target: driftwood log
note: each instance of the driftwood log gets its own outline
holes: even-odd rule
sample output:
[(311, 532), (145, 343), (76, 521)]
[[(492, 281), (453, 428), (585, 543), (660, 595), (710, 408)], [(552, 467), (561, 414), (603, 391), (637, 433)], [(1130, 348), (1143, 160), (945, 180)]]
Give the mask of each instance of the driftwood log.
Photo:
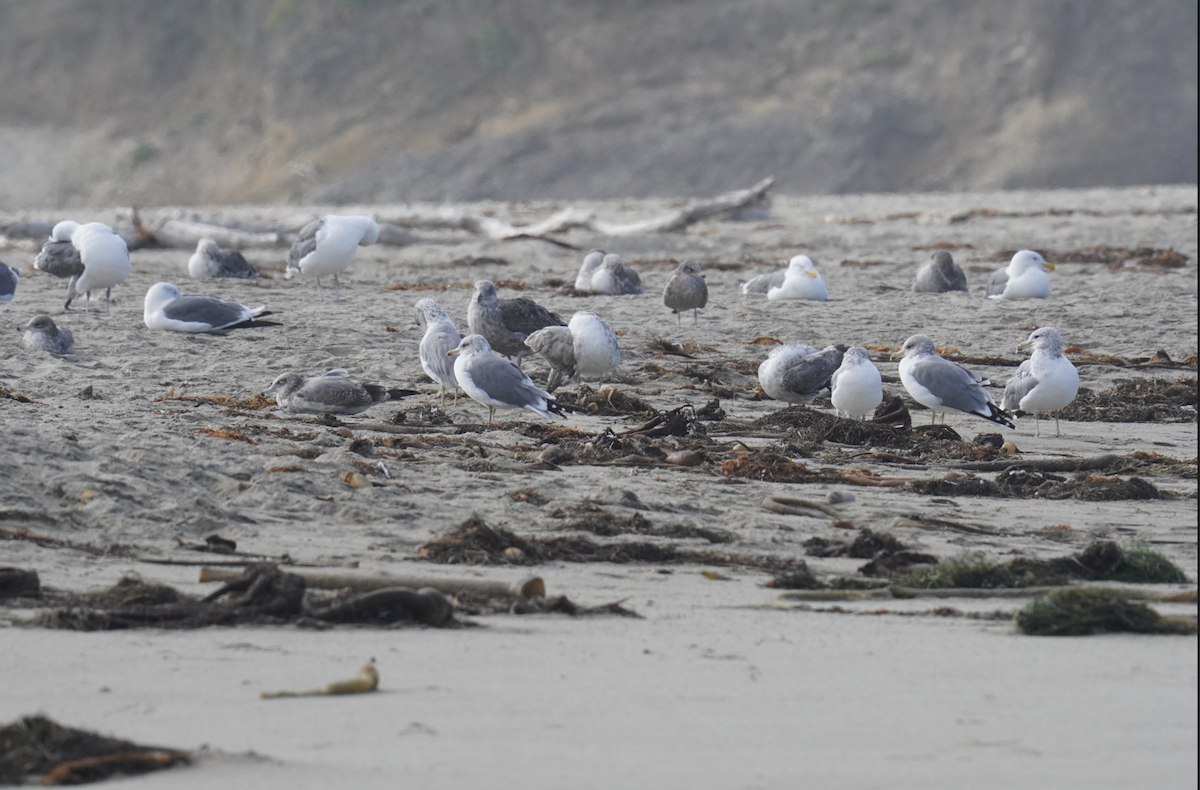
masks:
[[(525, 598), (545, 596), (545, 584), (541, 578), (534, 576), (522, 578), (513, 583), (480, 579), (451, 579), (435, 577), (405, 576), (370, 576), (358, 574), (343, 574), (302, 571), (289, 568), (289, 572), (303, 577), (309, 587), (323, 589), (338, 589), (349, 588), (361, 591), (370, 591), (396, 587), (416, 589), (433, 588), (447, 595), (453, 595), (459, 592), (467, 592), (489, 598)], [(201, 568), (199, 578), (200, 583), (215, 581), (230, 581), (242, 575), (240, 570), (228, 568), (206, 566)]]

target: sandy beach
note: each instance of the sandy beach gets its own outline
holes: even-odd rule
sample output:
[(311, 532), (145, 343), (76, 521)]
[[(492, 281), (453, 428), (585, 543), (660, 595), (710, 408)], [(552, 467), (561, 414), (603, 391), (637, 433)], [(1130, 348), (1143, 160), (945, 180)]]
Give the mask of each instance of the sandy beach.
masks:
[[(732, 532), (732, 543), (655, 537), (663, 545), (806, 562), (819, 577), (853, 576), (863, 560), (805, 557), (806, 539), (849, 537), (820, 519), (767, 511), (763, 498), (852, 494), (845, 517), (942, 558), (973, 550), (995, 558), (1066, 556), (1101, 538), (1153, 547), (1197, 579), (1196, 407), (1178, 421), (1062, 421), (1062, 436), (1027, 417), (1005, 435), (1027, 460), (1155, 453), (1191, 473), (1136, 471), (1165, 495), (1156, 499), (1105, 501), (918, 494), (906, 487), (763, 482), (720, 472), (741, 443), (752, 451), (788, 452), (785, 433), (755, 422), (787, 406), (755, 395), (754, 369), (772, 347), (751, 340), (869, 345), (890, 394), (904, 395), (887, 352), (917, 332), (968, 357), (1020, 360), (1016, 347), (1037, 326), (1055, 326), (1074, 348), (1083, 387), (1098, 393), (1130, 380), (1194, 380), (1197, 348), (1197, 188), (1175, 187), (904, 195), (774, 196), (767, 218), (700, 222), (684, 232), (609, 238), (574, 230), (554, 237), (577, 250), (533, 239), (491, 243), (458, 231), (416, 231), (420, 244), (364, 247), (341, 283), (341, 301), (319, 300), (312, 279), (283, 279), (284, 248), (244, 251), (265, 274), (258, 281), (191, 281), (185, 268), (191, 250), (140, 249), (111, 306), (63, 311), (64, 282), (30, 268), (37, 246), (10, 240), (0, 256), (23, 276), (14, 301), (0, 306), (0, 388), (22, 399), (0, 398), (0, 526), (92, 546), (130, 547), (121, 557), (3, 540), (0, 565), (36, 569), (44, 586), (80, 590), (108, 587), (128, 573), (206, 596), (195, 567), (136, 561), (199, 558), (185, 547), (217, 532), (245, 551), (360, 571), (512, 579), (535, 573), (581, 606), (619, 601), (642, 617), (474, 614), (459, 617), (480, 627), (429, 629), (250, 627), (84, 633), (21, 627), (32, 611), (0, 604), (0, 724), (31, 713), (145, 743), (197, 750), (195, 765), (109, 786), (414, 787), (1003, 787), (1196, 787), (1196, 638), (1124, 635), (1050, 639), (1018, 635), (1009, 621), (895, 614), (949, 605), (967, 612), (1017, 608), (1012, 601), (865, 601), (840, 604), (852, 613), (813, 611), (779, 599), (762, 566), (554, 561), (536, 566), (462, 567), (418, 561), (418, 548), (474, 515), (525, 537), (561, 534), (572, 508), (591, 506), (624, 518), (638, 512), (654, 526)], [(503, 411), (487, 430), (487, 409), (466, 399), (443, 408), (417, 357), (416, 300), (435, 297), (465, 332), (471, 282), (496, 280), (501, 297), (526, 296), (561, 314), (596, 311), (619, 333), (623, 360), (611, 385), (661, 411), (718, 400), (726, 418), (699, 423), (704, 433), (661, 439), (663, 451), (698, 450), (705, 460), (691, 468), (597, 462), (577, 443), (551, 467), (540, 463), (550, 442), (538, 416)], [(285, 370), (313, 376), (331, 369), (423, 393), (332, 424), (279, 413), (225, 408), (207, 398), (251, 399)], [(195, 337), (146, 329), (141, 298), (158, 281), (252, 305), (266, 304), (280, 326)], [(1177, 251), (1187, 259), (1180, 268), (1089, 260), (1059, 263), (1048, 300), (986, 300), (983, 283), (1020, 248), (1051, 255), (1102, 247)], [(810, 255), (829, 287), (829, 302), (775, 302), (738, 293), (737, 282), (781, 266), (799, 252)], [(644, 296), (579, 296), (568, 292), (584, 252), (596, 246), (623, 255), (646, 284)], [(855, 445), (826, 442), (814, 456), (789, 455), (815, 471), (856, 467), (886, 478), (941, 478), (954, 465), (892, 463)], [(662, 283), (680, 260), (700, 262), (711, 294), (706, 308), (681, 323), (661, 304)], [(378, 693), (352, 697), (260, 701), (260, 690), (311, 687), (351, 675), (373, 656), (382, 676)], [(968, 276), (968, 294), (913, 294), (912, 276), (936, 244), (950, 249)], [(75, 332), (76, 353), (66, 358), (21, 351), (17, 327), (41, 312)], [(384, 206), (209, 206), (204, 214), (248, 221), (336, 213), (390, 216)], [(555, 424), (595, 437), (636, 427), (648, 417), (573, 413)], [(526, 202), (461, 205), (519, 224), (546, 218), (567, 204)], [(659, 215), (678, 202), (642, 199), (586, 205), (614, 223)], [(22, 220), (128, 222), (128, 210), (30, 211)], [(986, 421), (951, 413), (945, 422), (966, 440), (1000, 430)], [(1111, 357), (1144, 360), (1161, 350), (1178, 366), (1082, 364)], [(971, 364), (1001, 392), (1011, 364)], [(976, 531), (909, 528), (919, 517), (965, 525)], [(663, 341), (688, 344), (689, 358), (662, 353)], [(535, 357), (524, 368), (543, 383), (547, 367)], [(364, 475), (372, 486), (351, 487), (346, 474)], [(929, 412), (912, 408), (913, 425), (928, 423)], [(168, 210), (141, 209), (147, 224)], [(1161, 608), (1194, 615), (1195, 604)]]

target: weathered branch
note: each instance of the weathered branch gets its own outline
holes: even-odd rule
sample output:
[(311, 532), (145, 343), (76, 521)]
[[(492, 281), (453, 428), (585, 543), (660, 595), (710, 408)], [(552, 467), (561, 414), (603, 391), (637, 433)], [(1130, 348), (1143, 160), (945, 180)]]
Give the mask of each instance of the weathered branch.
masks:
[[(428, 587), (436, 589), (447, 595), (453, 595), (459, 592), (468, 592), (486, 597), (534, 597), (544, 595), (546, 586), (540, 577), (527, 577), (512, 583), (479, 579), (451, 579), (436, 577), (404, 576), (370, 576), (358, 574), (335, 574), (294, 570), (289, 567), (288, 572), (301, 576), (310, 588), (339, 589), (348, 587), (361, 591), (368, 591), (396, 587), (418, 589)], [(199, 579), (201, 583), (212, 581), (228, 581), (238, 578), (242, 575), (239, 571), (205, 566), (201, 569)]]

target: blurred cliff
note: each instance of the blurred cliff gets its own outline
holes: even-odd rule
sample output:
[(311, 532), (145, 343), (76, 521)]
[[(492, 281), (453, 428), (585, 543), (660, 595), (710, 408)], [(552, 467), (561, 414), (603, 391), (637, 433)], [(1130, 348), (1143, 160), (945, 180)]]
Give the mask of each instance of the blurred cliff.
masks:
[(117, 0), (17, 0), (0, 4), (0, 210), (52, 205), (587, 198), (710, 194), (775, 175), (780, 193), (806, 193), (1189, 183), (1197, 182), (1197, 4), (1191, 0), (1028, 0), (1024, 2), (745, 0)]

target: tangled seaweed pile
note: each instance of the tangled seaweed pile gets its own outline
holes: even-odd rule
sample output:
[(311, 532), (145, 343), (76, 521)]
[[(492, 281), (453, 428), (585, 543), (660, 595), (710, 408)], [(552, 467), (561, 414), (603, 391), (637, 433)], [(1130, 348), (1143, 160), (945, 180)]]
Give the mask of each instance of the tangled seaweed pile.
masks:
[(1078, 421), (1132, 422), (1196, 422), (1198, 389), (1196, 376), (1181, 376), (1174, 380), (1158, 378), (1124, 380), (1098, 393), (1086, 388), (1080, 388), (1074, 401), (1058, 413), (1061, 420)]

